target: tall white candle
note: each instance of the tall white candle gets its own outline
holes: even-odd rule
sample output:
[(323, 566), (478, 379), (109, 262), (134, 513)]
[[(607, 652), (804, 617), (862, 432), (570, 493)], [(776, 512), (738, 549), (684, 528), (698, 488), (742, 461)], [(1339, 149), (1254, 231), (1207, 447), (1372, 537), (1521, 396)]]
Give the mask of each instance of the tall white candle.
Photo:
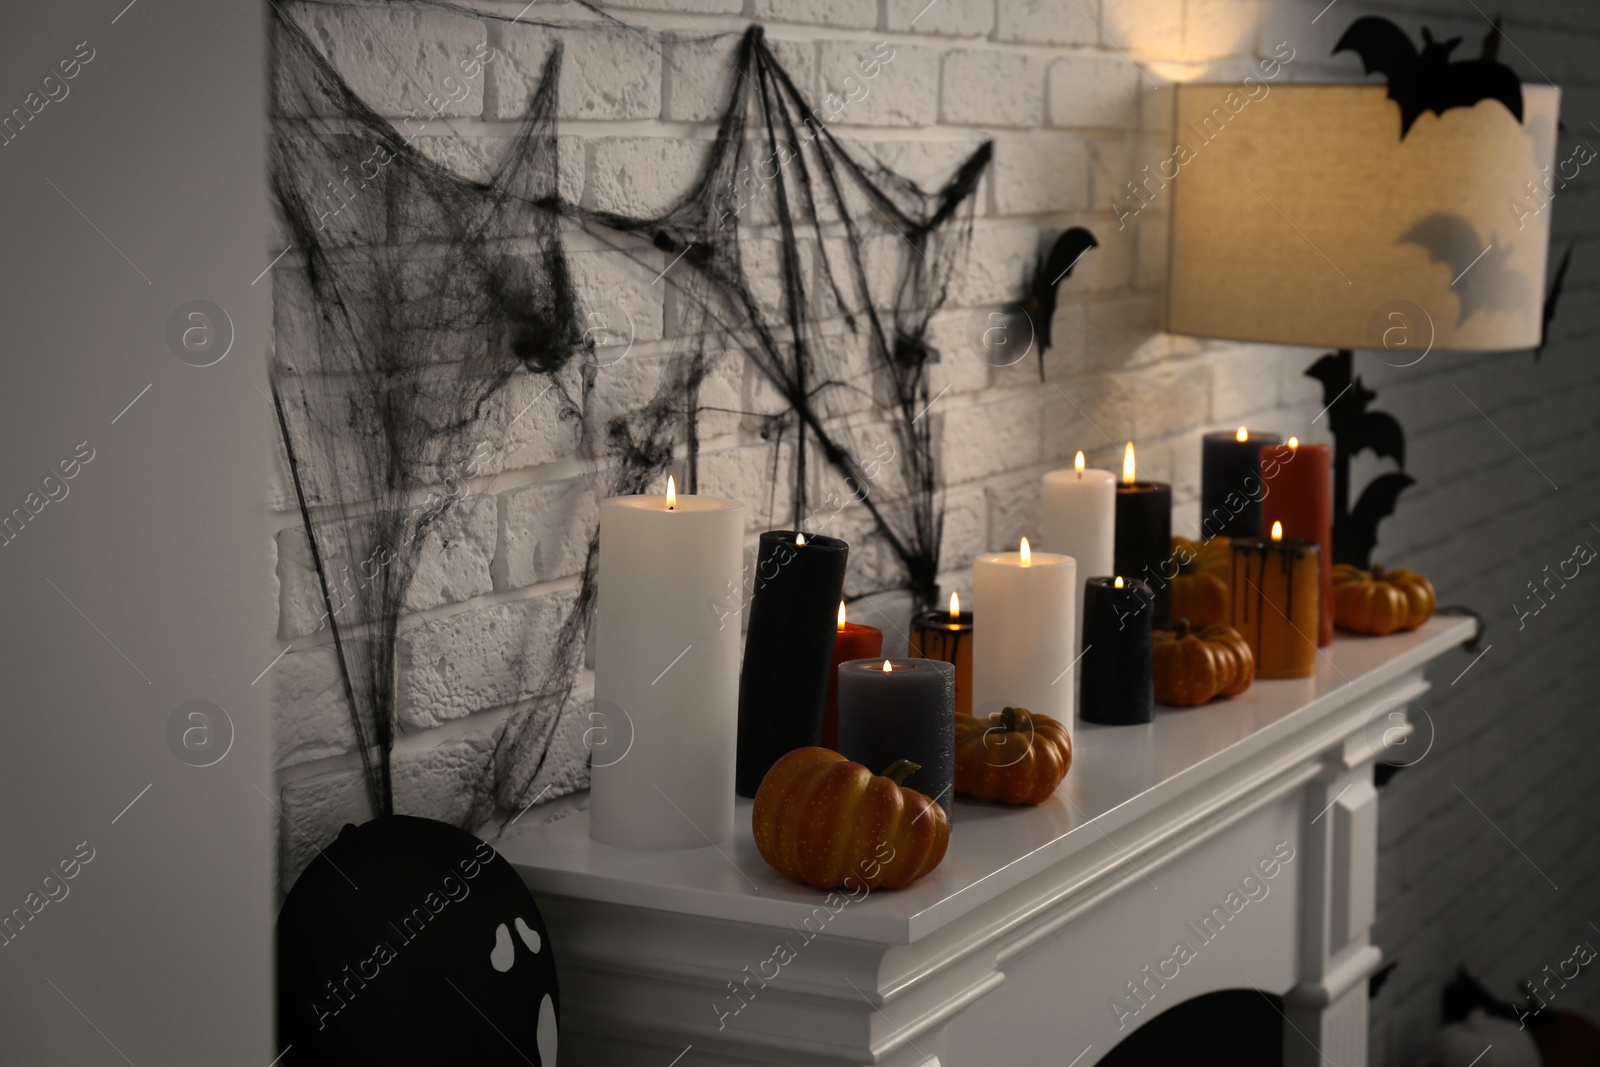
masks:
[(596, 713), (589, 733), (593, 756), (590, 821), (592, 839), (634, 849), (682, 849), (725, 841), (732, 835), (740, 646), (744, 516), (739, 502), (691, 495), (677, 496), (670, 509), (665, 495), (616, 497), (602, 502), (600, 520), (595, 685)]
[(1115, 477), (1110, 471), (1084, 468), (1084, 457), (1081, 451), (1075, 456), (1075, 469), (1052, 471), (1043, 476), (1043, 550), (1073, 557), (1077, 564), (1075, 583), (1075, 634), (1080, 652), (1083, 632), (1084, 582), (1090, 577), (1113, 576), (1115, 539)]
[(973, 714), (981, 717), (1011, 704), (1064, 722), (1073, 736), (1076, 686), (1076, 675), (1069, 669), (1077, 658), (1073, 591), (1076, 584), (1076, 563), (1071, 557), (1055, 553), (1031, 552), (1024, 538), (1019, 552), (985, 553), (974, 561)]

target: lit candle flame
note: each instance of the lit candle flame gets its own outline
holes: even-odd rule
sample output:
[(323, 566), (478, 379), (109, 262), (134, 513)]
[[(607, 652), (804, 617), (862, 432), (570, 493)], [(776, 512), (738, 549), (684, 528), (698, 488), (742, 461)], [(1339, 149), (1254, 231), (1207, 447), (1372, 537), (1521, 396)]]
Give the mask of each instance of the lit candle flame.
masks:
[(958, 594), (952, 590), (949, 601), (949, 614), (952, 619), (958, 618), (960, 613), (960, 603)]
[(1031, 566), (1031, 552), (1027, 537), (1021, 539), (1019, 552), (1020, 558), (1020, 564), (1023, 568)]
[(1135, 453), (1133, 444), (1130, 440), (1125, 447), (1123, 462), (1123, 471), (1122, 480), (1124, 484), (1130, 485), (1135, 483), (1136, 479)]
[(892, 666), (890, 661), (886, 659), (883, 665), (883, 670), (886, 674), (892, 672)]
[(804, 546), (806, 542), (803, 532), (797, 532), (795, 542), (797, 546)]
[(1074, 468), (1080, 478), (1086, 466), (1084, 453), (1081, 450), (1076, 452), (1074, 462)]
[(1274, 521), (1271, 531), (1271, 539), (1275, 542), (1280, 542), (1283, 538), (1283, 527), (1281, 521)]
[(675, 509), (676, 499), (676, 492), (674, 478), (669, 474), (667, 481), (666, 494), (666, 509), (671, 510)]
[(1299, 442), (1297, 437), (1291, 436), (1288, 442), (1288, 447), (1293, 451), (1298, 449)]
[(841, 600), (839, 606), (837, 620), (838, 630), (843, 631), (846, 627), (846, 607), (845, 602)]
[(1249, 437), (1247, 429), (1245, 426), (1241, 425), (1236, 432), (1236, 440), (1240, 443), (1248, 441)]
[(1120, 589), (1124, 588), (1124, 579), (1120, 576), (1114, 577), (1114, 588)]

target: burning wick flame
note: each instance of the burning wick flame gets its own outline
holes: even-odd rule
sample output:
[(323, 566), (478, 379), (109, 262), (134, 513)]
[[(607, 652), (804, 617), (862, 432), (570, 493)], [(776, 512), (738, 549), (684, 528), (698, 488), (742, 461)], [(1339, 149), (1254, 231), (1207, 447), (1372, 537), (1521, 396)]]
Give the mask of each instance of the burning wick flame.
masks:
[(1031, 552), (1027, 537), (1021, 538), (1019, 554), (1020, 556), (1020, 564), (1023, 568), (1031, 566)]
[(807, 543), (802, 532), (797, 532), (795, 542), (797, 546), (803, 546)]
[(958, 619), (960, 612), (960, 603), (958, 594), (954, 590), (951, 594), (949, 602), (949, 614), (952, 619)]
[(1074, 468), (1080, 480), (1085, 467), (1085, 458), (1084, 454), (1081, 450), (1076, 452), (1074, 462)]
[(1124, 588), (1124, 579), (1120, 576), (1114, 577), (1114, 588), (1120, 589)]
[(841, 600), (839, 606), (837, 620), (837, 627), (842, 632), (846, 627), (846, 607), (845, 602)]
[(1298, 449), (1299, 442), (1297, 437), (1291, 436), (1288, 442), (1288, 447), (1293, 451)]
[(677, 496), (673, 477), (669, 475), (667, 480), (666, 495), (666, 510), (675, 510), (676, 500)]
[(883, 665), (883, 670), (886, 674), (892, 672), (892, 666), (890, 661), (886, 659)]
[(1275, 542), (1280, 542), (1283, 538), (1283, 529), (1281, 521), (1274, 521), (1271, 531), (1271, 539)]
[(1236, 432), (1236, 440), (1241, 443), (1248, 441), (1249, 437), (1247, 429), (1245, 426), (1241, 425)]
[(1135, 454), (1133, 444), (1130, 440), (1125, 447), (1122, 478), (1123, 484), (1130, 485), (1134, 484), (1136, 480)]

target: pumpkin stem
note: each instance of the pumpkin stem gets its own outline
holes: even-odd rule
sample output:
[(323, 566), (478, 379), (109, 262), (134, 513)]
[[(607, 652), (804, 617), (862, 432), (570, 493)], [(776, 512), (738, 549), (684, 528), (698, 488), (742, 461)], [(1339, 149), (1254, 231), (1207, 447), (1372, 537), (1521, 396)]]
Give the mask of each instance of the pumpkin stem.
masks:
[(1189, 620), (1185, 617), (1181, 617), (1176, 620), (1175, 629), (1175, 638), (1182, 639), (1189, 635), (1191, 627)]
[(1374, 564), (1371, 569), (1371, 576), (1374, 581), (1380, 581), (1384, 579), (1385, 573), (1383, 566)]
[(1004, 732), (1010, 733), (1022, 731), (1024, 716), (1029, 714), (1026, 709), (1008, 706), (1003, 708), (1000, 714), (1001, 726)]
[(897, 785), (903, 785), (906, 778), (920, 770), (921, 765), (907, 759), (901, 759), (894, 762), (884, 769), (881, 776), (889, 778)]

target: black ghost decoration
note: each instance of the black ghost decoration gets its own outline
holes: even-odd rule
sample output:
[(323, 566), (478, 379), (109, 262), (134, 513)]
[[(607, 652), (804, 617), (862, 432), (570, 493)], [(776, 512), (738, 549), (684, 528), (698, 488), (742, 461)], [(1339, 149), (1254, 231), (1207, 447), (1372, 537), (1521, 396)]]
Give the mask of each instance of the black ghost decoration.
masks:
[(1420, 116), (1428, 110), (1440, 115), (1447, 109), (1472, 106), (1484, 99), (1500, 100), (1520, 123), (1523, 118), (1523, 100), (1520, 79), (1512, 69), (1494, 59), (1499, 35), (1491, 33), (1492, 47), (1486, 39), (1483, 59), (1452, 62), (1449, 55), (1460, 43), (1460, 38), (1437, 42), (1425, 27), (1422, 31), (1424, 45), (1420, 53), (1406, 34), (1392, 22), (1381, 17), (1367, 16), (1356, 19), (1341, 37), (1332, 52), (1354, 51), (1361, 57), (1366, 73), (1381, 72), (1388, 78), (1389, 95), (1401, 108), (1401, 140)]
[(276, 925), (279, 1052), (292, 1048), (292, 1064), (343, 1067), (362, 1065), (471, 1063), (476, 1067), (555, 1067), (559, 1008), (556, 972), (545, 926), (532, 897), (513, 868), (489, 844), (447, 823), (391, 814), (357, 827), (349, 825), (303, 872), (281, 909)]

